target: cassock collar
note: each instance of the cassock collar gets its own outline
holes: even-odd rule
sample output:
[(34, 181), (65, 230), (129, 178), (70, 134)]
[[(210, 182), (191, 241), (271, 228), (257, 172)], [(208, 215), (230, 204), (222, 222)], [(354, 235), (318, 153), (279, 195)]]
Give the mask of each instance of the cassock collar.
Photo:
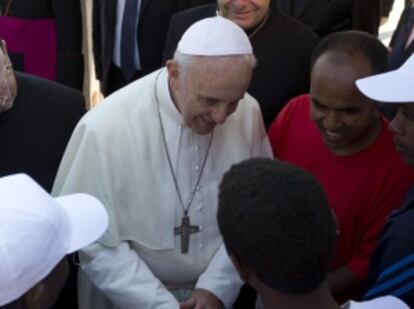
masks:
[(183, 120), (182, 116), (176, 107), (172, 99), (169, 88), (168, 83), (168, 74), (166, 68), (162, 68), (160, 72), (157, 81), (156, 79), (157, 86), (156, 84), (156, 89), (159, 100), (160, 107), (164, 113), (165, 113), (175, 121), (182, 125), (183, 125)]

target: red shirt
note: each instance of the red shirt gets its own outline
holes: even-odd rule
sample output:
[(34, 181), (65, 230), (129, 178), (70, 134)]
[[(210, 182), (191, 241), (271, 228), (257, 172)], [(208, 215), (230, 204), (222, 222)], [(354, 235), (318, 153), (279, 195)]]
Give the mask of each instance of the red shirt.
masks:
[(371, 255), (376, 244), (378, 235), (382, 228), (386, 218), (392, 210), (399, 207), (414, 178), (414, 172), (403, 160), (395, 149), (391, 132), (387, 128), (387, 122), (383, 120), (380, 134), (375, 141), (363, 150), (355, 154), (347, 156), (339, 156), (332, 153), (325, 145), (318, 128), (310, 116), (310, 99), (308, 94), (294, 98), (290, 101), (274, 121), (269, 131), (269, 137), (275, 156), (282, 160), (291, 162), (307, 170), (317, 178), (326, 192), (330, 205), (336, 214), (339, 224), (339, 232), (336, 253), (331, 265), (332, 271), (345, 264), (357, 276), (362, 279), (366, 278)]

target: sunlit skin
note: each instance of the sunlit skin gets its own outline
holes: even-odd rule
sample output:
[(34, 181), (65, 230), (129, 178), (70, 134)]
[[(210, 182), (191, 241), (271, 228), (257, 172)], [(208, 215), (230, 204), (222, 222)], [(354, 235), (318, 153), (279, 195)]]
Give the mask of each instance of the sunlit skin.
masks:
[(5, 51), (0, 48), (0, 113), (4, 112), (8, 110), (12, 107), (17, 94), (17, 86), (15, 77), (10, 60), (7, 54), (6, 48), (2, 40)]
[(221, 15), (231, 20), (237, 24), (245, 30), (249, 30), (256, 27), (263, 21), (267, 14), (269, 9), (270, 4), (270, 0), (218, 0), (218, 5)]
[[(372, 74), (372, 70), (368, 61), (362, 56), (357, 55), (352, 58), (337, 52), (327, 52), (320, 57), (314, 65), (311, 74), (311, 87), (310, 91), (311, 99), (311, 117), (318, 127), (325, 144), (334, 154), (341, 155), (352, 155), (368, 147), (379, 135), (381, 128), (381, 123), (378, 111), (374, 103), (360, 93), (355, 84), (356, 79), (368, 76)], [(344, 58), (342, 62), (338, 61), (338, 57)]]
[(394, 140), (396, 147), (397, 151), (401, 154), (405, 161), (414, 169), (414, 102), (412, 103), (400, 104), (396, 115), (390, 123), (390, 128), (394, 135)]
[(63, 288), (65, 282), (68, 276), (69, 271), (69, 267), (66, 258), (63, 258), (52, 270), (48, 275), (35, 285), (21, 297), (13, 303), (13, 308), (30, 309), (48, 309), (52, 307), (56, 301), (58, 296)]
[(206, 57), (201, 57), (193, 61), (195, 62), (185, 72), (180, 68), (175, 60), (170, 60), (166, 63), (169, 75), (169, 87), (175, 105), (182, 116), (184, 124), (198, 134), (202, 135), (211, 133), (217, 125), (223, 124), (230, 115), (236, 111), (239, 102), (244, 96), (251, 79), (252, 68), (243, 57)]

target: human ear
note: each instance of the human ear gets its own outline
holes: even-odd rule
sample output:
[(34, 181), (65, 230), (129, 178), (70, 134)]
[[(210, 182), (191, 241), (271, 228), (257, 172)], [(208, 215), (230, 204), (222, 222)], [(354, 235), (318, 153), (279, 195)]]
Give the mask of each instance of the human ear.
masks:
[(44, 309), (42, 302), (46, 288), (46, 285), (41, 281), (34, 286), (23, 296), (24, 302), (26, 305), (28, 309)]
[(239, 258), (238, 258), (234, 255), (230, 255), (230, 258), (233, 264), (238, 272), (240, 277), (244, 282), (249, 283), (250, 279), (250, 272), (244, 265), (240, 260)]

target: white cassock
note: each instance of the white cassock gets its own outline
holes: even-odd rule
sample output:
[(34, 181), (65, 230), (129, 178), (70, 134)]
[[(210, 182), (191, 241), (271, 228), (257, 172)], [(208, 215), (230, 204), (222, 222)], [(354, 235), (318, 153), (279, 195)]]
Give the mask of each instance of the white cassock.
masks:
[(169, 93), (166, 69), (161, 69), (133, 83), (117, 92), (84, 116), (77, 126), (68, 145), (55, 182), (53, 192), (54, 196), (77, 192), (87, 192), (99, 198), (107, 208), (110, 218), (109, 228), (100, 240), (81, 251), (81, 271), (79, 275), (79, 300), (81, 309), (132, 308), (179, 308), (177, 298), (196, 287), (208, 290), (215, 294), (227, 307), (231, 306), (238, 294), (241, 282), (223, 247), (216, 220), (218, 186), (224, 173), (233, 164), (251, 157), (273, 157), (257, 102), (247, 94), (240, 102), (236, 112), (229, 117), (224, 124), (215, 128), (209, 153), (201, 179), (189, 211), (191, 224), (200, 226), (201, 230), (190, 236), (189, 252), (183, 255), (180, 250), (180, 236), (174, 234), (174, 227), (180, 226), (183, 213), (174, 184), (163, 143), (155, 98), (155, 90), (158, 96), (168, 149), (181, 193), (186, 204), (200, 171), (208, 146), (210, 135), (198, 135), (182, 124), (182, 118), (172, 101)]

